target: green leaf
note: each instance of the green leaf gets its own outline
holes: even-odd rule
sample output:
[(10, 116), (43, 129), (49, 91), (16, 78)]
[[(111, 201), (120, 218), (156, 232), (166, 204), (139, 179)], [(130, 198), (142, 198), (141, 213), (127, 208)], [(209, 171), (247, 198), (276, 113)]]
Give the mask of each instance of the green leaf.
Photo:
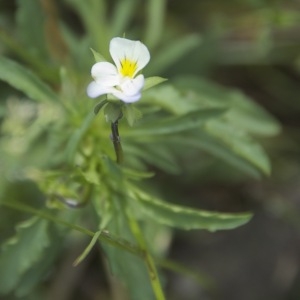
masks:
[(106, 99), (102, 101), (97, 104), (94, 108), (94, 113), (96, 116), (99, 112), (105, 105), (106, 104), (108, 103), (108, 100)]
[(79, 16), (91, 41), (91, 44), (102, 53), (105, 57), (109, 57), (108, 48), (110, 34), (109, 33), (109, 24), (107, 20), (107, 7), (106, 1), (100, 0), (89, 0), (88, 5), (86, 1), (78, 0), (66, 0), (67, 3), (75, 9)]
[(82, 262), (87, 256), (90, 252), (98, 240), (98, 239), (101, 234), (101, 230), (95, 233), (91, 241), (80, 256), (74, 261), (73, 265), (76, 266)]
[(263, 136), (273, 136), (279, 134), (281, 130), (281, 126), (278, 120), (269, 113), (267, 111), (245, 95), (239, 92), (235, 92), (237, 93), (232, 94), (231, 102), (232, 108), (226, 117), (235, 127), (242, 128), (252, 134)]
[(125, 286), (130, 296), (126, 299), (137, 300), (153, 300), (153, 293), (149, 282), (149, 278), (145, 264), (141, 259), (133, 255), (115, 247), (110, 246), (102, 243), (101, 246), (104, 250), (109, 260), (109, 264), (113, 275), (118, 277)]
[[(44, 253), (44, 255), (40, 257), (38, 262), (31, 266), (29, 270), (23, 274), (22, 278), (18, 285), (14, 291), (14, 294), (19, 298), (24, 299), (25, 295), (30, 297), (27, 299), (31, 299), (32, 292), (38, 290), (34, 288), (36, 288), (39, 283), (44, 280), (52, 269), (54, 264), (57, 257), (63, 250), (63, 241), (62, 236), (57, 234), (56, 230), (51, 230), (51, 244)], [(53, 224), (49, 224), (53, 228)]]
[(81, 127), (75, 130), (71, 137), (70, 138), (66, 147), (66, 154), (68, 161), (72, 161), (76, 152), (76, 150), (80, 142), (80, 141), (90, 126), (95, 117), (93, 112), (89, 113), (83, 121)]
[(1, 281), (0, 289), (0, 293), (5, 294), (14, 290), (18, 283), (22, 275), (30, 269), (32, 265), (38, 261), (44, 253), (45, 249), (49, 246), (50, 242), (47, 231), (48, 227), (48, 221), (34, 217), (29, 219), (18, 225), (16, 235), (3, 244), (1, 253), (0, 254), (0, 283)]
[(179, 77), (173, 81), (178, 89), (193, 98), (192, 101), (198, 101), (199, 105), (222, 106), (226, 105), (231, 108), (226, 115), (226, 120), (233, 124), (238, 128), (242, 128), (250, 133), (266, 136), (277, 135), (280, 131), (280, 124), (273, 116), (249, 97), (238, 90), (234, 89), (229, 89), (204, 79), (192, 76), (187, 76), (183, 77)]
[(197, 34), (192, 34), (187, 36), (181, 37), (177, 40), (170, 42), (169, 40), (165, 45), (155, 56), (151, 61), (151, 64), (148, 65), (145, 74), (157, 74), (161, 73), (169, 67), (176, 63), (181, 57), (185, 55), (192, 50), (199, 46), (201, 42), (201, 38)]
[(17, 33), (19, 34), (19, 38), (22, 42), (23, 46), (32, 54), (36, 57), (42, 58), (47, 56), (46, 42), (45, 37), (45, 21), (46, 19), (40, 1), (32, 0), (28, 0), (24, 1), (22, 0), (18, 0), (17, 3), (18, 7), (16, 16), (17, 28)]
[[(186, 136), (169, 136), (165, 143), (169, 143), (170, 147), (182, 148), (182, 146), (201, 149), (221, 159), (234, 166), (242, 172), (255, 178), (260, 178), (262, 174), (270, 174), (271, 167), (268, 157), (263, 148), (249, 135), (252, 133), (268, 136), (277, 133), (280, 127), (277, 121), (259, 106), (240, 92), (227, 89), (198, 78), (191, 78), (176, 80), (177, 89), (168, 84), (145, 93), (144, 101), (159, 106), (173, 114), (178, 115), (182, 118), (184, 114), (188, 114), (201, 109), (227, 109), (225, 114), (218, 118), (210, 118), (203, 126), (196, 128), (197, 130), (186, 132)], [(153, 130), (146, 123), (147, 130), (144, 134), (139, 136), (140, 139), (147, 141), (147, 135), (158, 126), (162, 124), (159, 123), (153, 125)], [(129, 134), (143, 134), (138, 131), (141, 128), (134, 128)], [(148, 139), (153, 143), (155, 135), (150, 135)], [(156, 134), (156, 141), (160, 135)]]
[(30, 98), (34, 100), (44, 102), (59, 101), (59, 97), (43, 82), (35, 75), (30, 71), (22, 66), (11, 60), (0, 55), (0, 79), (6, 82), (16, 89), (19, 90), (25, 94)]
[(149, 77), (145, 79), (145, 83), (143, 89), (143, 91), (148, 90), (148, 89), (153, 87), (159, 84), (168, 80), (168, 79), (157, 76), (152, 76), (154, 77)]
[(154, 89), (147, 90), (144, 95), (143, 102), (153, 106), (155, 105), (164, 109), (172, 113), (173, 114), (180, 115), (188, 113), (192, 111), (198, 110), (202, 108), (211, 108), (226, 107), (226, 102), (222, 106), (218, 105), (213, 105), (210, 103), (204, 103), (203, 99), (199, 99), (195, 97), (195, 92), (184, 93), (170, 84), (165, 84)]
[(139, 203), (141, 211), (147, 216), (159, 223), (173, 227), (186, 230), (197, 229), (205, 229), (211, 231), (230, 229), (233, 229), (245, 224), (251, 219), (252, 215), (251, 213), (227, 213), (213, 212), (185, 207), (168, 203), (152, 197), (132, 186), (133, 194), (133, 198), (136, 202), (134, 203)]
[(134, 15), (136, 12), (135, 8), (139, 1), (135, 0), (118, 0), (114, 5), (113, 14), (111, 20), (111, 27), (110, 25), (111, 32), (111, 36), (120, 36), (124, 33), (130, 22), (134, 17)]
[[(144, 262), (141, 258), (124, 251), (119, 248), (111, 246), (106, 243), (101, 243), (101, 247), (103, 248), (108, 259), (112, 274), (116, 276), (126, 288), (125, 292), (127, 292), (127, 298), (133, 300), (153, 300), (153, 294), (147, 270)], [(114, 209), (113, 215), (118, 215), (118, 219), (114, 218), (107, 228), (107, 230), (117, 236), (121, 237), (132, 243), (134, 239), (130, 231), (124, 212), (118, 204), (121, 203), (122, 199), (117, 197), (115, 199), (116, 206)], [(144, 287), (142, 288), (136, 288), (138, 287)]]
[(249, 162), (261, 171), (267, 175), (269, 175), (271, 171), (271, 166), (268, 157), (262, 147), (256, 142), (248, 135), (242, 130), (230, 124), (224, 122), (212, 121), (206, 124), (204, 130), (208, 134), (223, 144), (235, 154), (235, 155), (240, 157)]
[(105, 57), (93, 49), (91, 48), (89, 49), (92, 51), (94, 58), (96, 62), (104, 62), (108, 61), (104, 58)]
[(101, 185), (100, 178), (99, 174), (95, 168), (95, 166), (91, 161), (91, 163), (88, 170), (86, 171), (80, 170), (80, 173), (82, 177), (83, 177), (86, 182), (95, 185)]
[(189, 149), (199, 149), (204, 151), (217, 158), (222, 160), (230, 165), (234, 167), (241, 172), (250, 176), (257, 179), (261, 178), (261, 170), (259, 170), (252, 163), (233, 152), (231, 148), (217, 140), (213, 137), (209, 135), (202, 131), (199, 131), (198, 133), (192, 136), (188, 135), (183, 137), (169, 137), (168, 141), (171, 147), (179, 147), (183, 145)]
[(135, 143), (132, 141), (130, 145), (124, 144), (124, 149), (127, 155), (134, 155), (135, 159), (139, 159), (146, 162), (151, 165), (155, 166), (171, 174), (179, 174), (181, 170), (174, 156), (174, 152), (170, 151), (170, 149), (162, 146), (158, 147), (156, 143), (144, 143), (146, 142), (140, 143)]
[(105, 106), (104, 111), (105, 117), (107, 122), (116, 122), (122, 116), (122, 112), (121, 107), (119, 103), (114, 103), (110, 102)]
[(226, 110), (222, 108), (216, 108), (214, 109), (203, 109), (191, 112), (185, 115), (179, 116), (173, 116), (160, 121), (153, 122), (142, 125), (135, 129), (127, 133), (128, 136), (145, 135), (156, 135), (172, 134), (177, 133), (183, 131), (194, 129), (199, 127), (209, 120), (213, 118), (217, 118), (223, 114)]
[(89, 48), (91, 44), (90, 36), (88, 35), (79, 37), (72, 29), (67, 26), (63, 24), (61, 24), (61, 30), (63, 37), (64, 41), (65, 41), (70, 52), (70, 59), (72, 62), (73, 67), (76, 68), (79, 73), (81, 72), (86, 73), (86, 67), (91, 65), (93, 62), (91, 58), (90, 48)]
[(140, 110), (139, 110), (133, 105), (129, 104), (122, 106), (122, 111), (124, 115), (124, 116), (127, 120), (129, 125), (132, 126), (133, 126), (136, 121), (142, 118), (142, 114)]
[(151, 178), (156, 174), (153, 172), (144, 172), (131, 169), (122, 167), (124, 168), (122, 168), (123, 173), (127, 176), (125, 177), (136, 180), (139, 180)]
[(147, 15), (147, 23), (145, 35), (145, 42), (148, 47), (152, 49), (156, 47), (159, 42), (162, 35), (164, 24), (166, 9), (166, 0), (148, 0), (147, 3), (146, 9)]

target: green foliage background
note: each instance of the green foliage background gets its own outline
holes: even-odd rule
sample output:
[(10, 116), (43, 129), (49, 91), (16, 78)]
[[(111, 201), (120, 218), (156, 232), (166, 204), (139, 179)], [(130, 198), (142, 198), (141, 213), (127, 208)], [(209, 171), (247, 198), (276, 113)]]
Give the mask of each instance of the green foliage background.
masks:
[[(297, 2), (287, 5), (279, 1), (205, 1), (123, 0), (115, 1), (93, 0), (18, 0), (0, 3), (0, 126), (0, 239), (1, 243), (0, 266), (0, 293), (4, 299), (170, 299), (177, 297), (167, 283), (170, 278), (163, 270), (178, 272), (204, 289), (208, 300), (218, 298), (210, 278), (197, 267), (198, 273), (169, 258), (175, 230), (207, 230), (211, 232), (239, 227), (251, 220), (253, 205), (214, 206), (196, 195), (207, 184), (216, 190), (221, 183), (233, 187), (247, 183), (258, 185), (260, 181), (272, 184), (270, 154), (275, 164), (273, 180), (279, 180), (299, 173), (291, 170), (298, 153), (297, 135), (290, 121), (287, 133), (279, 136), (281, 128), (278, 118), (284, 122), (299, 112), (298, 95), (298, 38), (292, 34), (299, 21), (299, 14), (293, 9)], [(94, 114), (97, 103), (86, 96), (86, 86), (91, 81), (90, 69), (94, 62), (92, 49), (110, 61), (108, 46), (111, 38), (125, 34), (127, 38), (142, 40), (149, 48), (152, 58), (143, 75), (166, 77), (167, 81), (145, 91), (138, 104), (125, 106), (120, 128), (125, 159), (123, 166), (115, 164), (115, 155), (110, 139), (110, 124), (105, 121), (108, 106)], [(279, 218), (294, 211), (292, 203), (290, 208), (278, 198), (275, 206), (267, 204), (267, 210)], [(201, 299), (200, 292), (188, 295), (183, 299)], [(281, 155), (290, 151), (295, 155)], [(246, 197), (255, 198), (251, 192)]]

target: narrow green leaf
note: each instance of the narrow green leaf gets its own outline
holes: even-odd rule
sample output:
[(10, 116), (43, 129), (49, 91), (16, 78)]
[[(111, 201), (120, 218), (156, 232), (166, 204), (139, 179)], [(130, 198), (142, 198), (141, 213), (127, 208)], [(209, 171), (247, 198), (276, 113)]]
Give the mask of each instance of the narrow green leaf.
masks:
[(94, 113), (96, 116), (99, 112), (105, 105), (106, 104), (108, 103), (108, 100), (106, 99), (102, 101), (97, 104), (94, 108)]
[(47, 53), (45, 37), (45, 19), (42, 8), (41, 1), (31, 0), (22, 1), (24, 0), (17, 0), (17, 14), (16, 12), (17, 33), (20, 35), (19, 38), (22, 42), (23, 46), (32, 54), (40, 59), (46, 57)]
[(260, 170), (249, 161), (233, 152), (231, 148), (217, 140), (213, 137), (207, 134), (200, 129), (195, 135), (190, 136), (190, 135), (178, 137), (168, 137), (168, 141), (172, 147), (179, 147), (183, 145), (189, 149), (202, 150), (217, 158), (222, 160), (235, 168), (241, 172), (253, 178), (260, 179), (262, 174), (261, 170)]
[(91, 44), (91, 40), (89, 35), (82, 36), (78, 36), (72, 29), (67, 26), (63, 24), (61, 24), (61, 30), (63, 37), (64, 40), (70, 52), (70, 59), (72, 62), (73, 66), (77, 69), (79, 73), (81, 72), (86, 73), (86, 67), (91, 65), (93, 62), (91, 58), (90, 48)]
[(82, 262), (87, 256), (90, 252), (98, 240), (98, 239), (101, 234), (101, 230), (95, 233), (91, 241), (80, 256), (74, 261), (73, 265), (76, 266)]
[[(110, 246), (106, 243), (101, 243), (101, 246), (104, 250), (108, 259), (112, 274), (119, 277), (126, 287), (125, 294), (127, 294), (127, 298), (133, 300), (153, 300), (153, 292), (150, 285), (149, 278), (145, 263), (141, 257), (138, 257), (126, 252), (119, 248)], [(118, 221), (110, 222), (107, 230), (111, 233), (120, 236), (128, 241), (133, 243), (134, 239), (130, 231), (125, 215), (125, 211), (120, 209), (119, 203), (121, 203), (122, 198), (115, 198), (116, 207), (114, 207), (114, 214), (118, 214)], [(137, 288), (137, 286), (144, 288)]]
[(63, 243), (64, 237), (57, 230), (56, 225), (52, 224), (48, 224), (52, 227), (49, 231), (51, 242), (42, 256), (40, 256), (38, 261), (32, 265), (28, 271), (24, 273), (18, 285), (14, 291), (14, 294), (20, 299), (31, 299), (31, 295), (38, 289), (38, 285), (43, 282), (49, 273), (53, 268), (56, 259), (63, 250)]
[(142, 250), (143, 252), (143, 257), (145, 264), (147, 267), (148, 276), (149, 276), (153, 292), (157, 300), (165, 300), (165, 298), (161, 283), (159, 278), (157, 269), (152, 256), (149, 251), (144, 235), (145, 235), (142, 231), (139, 224), (135, 217), (132, 213), (132, 210), (127, 207), (125, 210), (126, 211), (127, 221), (129, 225), (131, 231), (136, 241)]
[(91, 48), (90, 49), (92, 52), (96, 63), (97, 62), (106, 62), (107, 60), (105, 59), (103, 55), (102, 55), (98, 52)]
[(168, 118), (161, 121), (148, 123), (140, 126), (127, 133), (128, 136), (145, 135), (160, 135), (177, 133), (182, 131), (189, 130), (197, 128), (210, 119), (217, 118), (225, 112), (226, 110), (222, 108), (216, 108), (214, 109), (203, 109), (191, 112), (185, 115), (179, 116), (173, 116)]
[(146, 103), (151, 104), (151, 107), (155, 105), (164, 109), (176, 115), (182, 115), (203, 108), (222, 108), (226, 107), (226, 102), (222, 106), (218, 105), (214, 105), (212, 102), (207, 103), (206, 99), (198, 99), (197, 95), (195, 91), (183, 92), (170, 84), (164, 84), (153, 89), (149, 89), (144, 93), (143, 102)]
[(83, 121), (81, 127), (75, 130), (71, 137), (70, 138), (66, 148), (66, 155), (68, 160), (71, 161), (72, 161), (76, 152), (76, 150), (81, 139), (88, 129), (95, 117), (93, 112), (90, 112)]
[(21, 59), (21, 61), (26, 63), (26, 65), (30, 65), (32, 69), (36, 71), (42, 78), (48, 80), (46, 81), (57, 83), (58, 79), (58, 73), (57, 66), (46, 64), (44, 59), (38, 59), (37, 55), (32, 53), (29, 48), (25, 47), (22, 44), (20, 40), (15, 40), (15, 37), (10, 34), (2, 29), (0, 31), (0, 43), (4, 45), (8, 52), (12, 54), (17, 58)]
[(119, 0), (114, 5), (114, 7), (112, 19), (110, 28), (111, 32), (111, 36), (120, 36), (125, 32), (128, 27), (129, 22), (131, 21), (133, 17), (136, 12), (135, 8), (138, 2), (137, 0)]
[(271, 166), (268, 157), (263, 149), (261, 145), (256, 142), (248, 135), (242, 130), (232, 125), (225, 122), (211, 121), (205, 125), (204, 131), (211, 136), (231, 150), (235, 155), (240, 157), (249, 162), (265, 174), (269, 175), (271, 171)]
[(5, 294), (14, 290), (20, 279), (23, 274), (30, 269), (33, 264), (39, 260), (44, 251), (49, 245), (50, 242), (47, 231), (48, 225), (48, 221), (34, 217), (18, 225), (16, 235), (10, 239), (2, 246), (2, 250), (0, 254), (0, 293)]
[(162, 224), (181, 229), (189, 230), (194, 229), (206, 229), (210, 231), (233, 229), (246, 223), (251, 219), (252, 215), (251, 213), (227, 213), (213, 212), (202, 210), (194, 209), (182, 206), (170, 204), (168, 203), (152, 197), (141, 191), (133, 187), (134, 191), (134, 196), (133, 197), (140, 205), (141, 211), (146, 215), (157, 222)]
[(178, 90), (193, 97), (193, 100), (197, 100), (200, 105), (220, 106), (225, 105), (231, 108), (226, 115), (226, 120), (233, 124), (238, 128), (241, 128), (250, 133), (265, 136), (277, 135), (280, 131), (280, 123), (262, 107), (245, 94), (238, 90), (227, 88), (199, 77), (191, 76), (186, 76), (182, 77), (179, 77), (173, 81)]
[(147, 11), (147, 24), (145, 36), (145, 42), (148, 47), (154, 49), (159, 42), (163, 31), (166, 7), (166, 0), (149, 0), (146, 7)]
[(185, 55), (190, 51), (200, 45), (202, 39), (197, 35), (193, 34), (191, 35), (185, 36), (175, 41), (166, 43), (166, 45), (155, 55), (145, 71), (145, 74), (157, 74), (161, 73), (169, 67), (176, 63), (181, 57)]
[(30, 98), (34, 100), (43, 102), (46, 101), (60, 101), (57, 95), (43, 82), (35, 75), (30, 71), (24, 67), (9, 59), (2, 56), (0, 56), (0, 79), (6, 82), (16, 89), (19, 90), (25, 94)]
[(136, 121), (142, 118), (142, 112), (135, 107), (134, 105), (128, 104), (123, 106), (122, 107), (122, 111), (124, 115), (125, 119), (126, 118), (129, 125), (129, 126), (133, 126)]
[(148, 178), (152, 178), (155, 174), (154, 172), (144, 172), (131, 169), (125, 168), (123, 166), (122, 170), (125, 175), (129, 178), (137, 180), (148, 179)]
[[(95, 233), (87, 229), (61, 219), (57, 218), (51, 214), (48, 214), (41, 210), (38, 210), (32, 207), (19, 202), (13, 201), (12, 202), (10, 198), (4, 205), (22, 212), (26, 212), (32, 214), (49, 221), (58, 224), (62, 225), (69, 229), (75, 230), (84, 234), (93, 237)], [(141, 253), (139, 249), (135, 246), (126, 240), (122, 238), (118, 238), (103, 230), (99, 238), (101, 241), (115, 247), (117, 247), (123, 251), (127, 251), (127, 252), (137, 256), (137, 257), (141, 257)]]
[(174, 156), (174, 153), (169, 149), (165, 147), (157, 147), (156, 143), (146, 143), (144, 142), (135, 144), (132, 140), (131, 145), (124, 144), (124, 149), (127, 155), (134, 155), (135, 159), (139, 159), (159, 168), (170, 174), (179, 174), (181, 170)]
[[(137, 300), (153, 300), (153, 293), (149, 282), (149, 278), (145, 264), (143, 260), (131, 254), (114, 247), (102, 243), (101, 246), (104, 250), (106, 255), (108, 258), (112, 274), (118, 277), (125, 286), (126, 290), (123, 294), (130, 294), (126, 299)], [(138, 287), (144, 287), (142, 288), (136, 288)]]
[(83, 177), (86, 182), (95, 185), (100, 185), (100, 180), (99, 173), (95, 169), (94, 167), (90, 167), (87, 171), (84, 171), (80, 170), (80, 173), (82, 177)]
[(114, 122), (118, 120), (121, 116), (122, 115), (122, 111), (120, 105), (115, 103), (110, 102), (105, 106), (104, 111), (105, 117), (107, 122)]
[(145, 83), (143, 89), (143, 91), (148, 90), (148, 89), (153, 87), (159, 84), (168, 80), (168, 79), (157, 76), (152, 76), (154, 77), (149, 77), (145, 79)]
[(102, 53), (105, 57), (109, 57), (108, 49), (109, 37), (109, 32), (107, 17), (107, 5), (106, 1), (102, 0), (90, 0), (86, 1), (78, 0), (66, 0), (66, 2), (74, 8), (80, 17), (87, 32), (91, 41), (92, 45)]
[[(64, 250), (57, 246), (55, 250), (55, 247), (47, 248), (47, 253), (40, 258), (38, 263), (34, 264), (27, 272), (23, 274), (22, 278), (18, 285), (14, 291), (14, 293), (18, 299), (32, 299), (31, 297), (32, 293), (38, 289), (47, 277), (47, 274), (53, 270), (53, 265), (55, 265), (55, 260), (59, 254)], [(60, 239), (61, 247), (63, 244)]]

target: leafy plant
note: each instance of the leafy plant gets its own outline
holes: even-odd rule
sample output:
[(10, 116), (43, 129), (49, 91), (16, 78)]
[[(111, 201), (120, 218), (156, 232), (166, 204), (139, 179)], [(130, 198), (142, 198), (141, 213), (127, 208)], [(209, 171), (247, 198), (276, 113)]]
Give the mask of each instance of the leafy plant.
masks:
[[(171, 203), (162, 199), (155, 191), (160, 182), (155, 183), (155, 171), (178, 175), (182, 168), (180, 160), (193, 151), (201, 162), (203, 152), (218, 160), (223, 160), (243, 174), (257, 178), (270, 174), (270, 163), (267, 155), (255, 136), (269, 137), (279, 132), (279, 125), (268, 113), (240, 92), (222, 87), (198, 77), (176, 77), (156, 87), (162, 80), (156, 77), (147, 80), (141, 101), (122, 107), (122, 113), (129, 123), (118, 120), (124, 153), (124, 164), (115, 163), (115, 152), (109, 138), (110, 126), (103, 116), (103, 112), (113, 122), (114, 105), (101, 98), (99, 104), (88, 99), (85, 93), (89, 77), (89, 69), (93, 62), (91, 47), (96, 60), (108, 59), (108, 45), (111, 37), (124, 35), (141, 39), (149, 46), (153, 56), (146, 74), (157, 75), (176, 62), (186, 53), (200, 44), (200, 38), (196, 35), (179, 37), (172, 43), (170, 37), (164, 42), (163, 32), (165, 1), (149, 0), (145, 6), (133, 0), (117, 1), (110, 16), (107, 12), (108, 2), (97, 0), (62, 0), (63, 9), (74, 10), (86, 32), (82, 36), (63, 19), (58, 17), (58, 7), (53, 1), (19, 0), (17, 6), (15, 29), (5, 28), (0, 31), (0, 39), (4, 47), (0, 59), (0, 79), (10, 85), (9, 93), (2, 95), (1, 116), (0, 161), (2, 181), (0, 188), (1, 202), (0, 218), (7, 221), (0, 223), (1, 231), (5, 232), (0, 259), (0, 294), (24, 297), (41, 293), (36, 287), (47, 278), (74, 230), (93, 239), (75, 263), (83, 261), (96, 244), (100, 244), (109, 263), (111, 272), (125, 284), (130, 299), (165, 299), (161, 281), (160, 266), (171, 266), (164, 261), (168, 247), (153, 242), (165, 233), (167, 241), (171, 234), (166, 228), (175, 228), (183, 230), (202, 229), (211, 231), (232, 229), (247, 223), (251, 218), (251, 212), (231, 213), (212, 212)], [(145, 8), (146, 21), (142, 29), (130, 25), (139, 6)], [(15, 216), (12, 221), (5, 219), (8, 211)], [(28, 187), (23, 192), (18, 188), (21, 183)], [(15, 234), (9, 231), (13, 225), (16, 229)], [(146, 179), (154, 177), (151, 183)]]

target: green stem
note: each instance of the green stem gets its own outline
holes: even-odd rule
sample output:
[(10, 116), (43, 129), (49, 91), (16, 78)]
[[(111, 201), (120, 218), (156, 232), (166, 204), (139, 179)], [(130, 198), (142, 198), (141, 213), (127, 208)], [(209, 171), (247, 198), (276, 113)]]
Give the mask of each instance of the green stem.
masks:
[[(127, 216), (129, 220), (132, 231), (140, 245), (140, 248), (131, 244), (127, 241), (111, 236), (108, 232), (104, 230), (96, 233), (80, 226), (69, 223), (43, 211), (31, 207), (15, 201), (0, 203), (9, 208), (32, 214), (77, 231), (94, 238), (96, 236), (100, 240), (130, 253), (139, 257), (146, 262), (147, 267), (151, 281), (157, 300), (165, 300), (164, 295), (159, 281), (158, 276), (154, 262), (154, 260), (146, 250), (145, 242), (138, 224), (131, 216)], [(177, 263), (166, 260), (156, 260), (155, 263), (166, 269), (182, 274), (195, 280), (200, 284), (208, 289), (212, 289), (214, 285), (213, 281), (205, 276), (195, 272)]]
[[(94, 238), (95, 232), (89, 230), (77, 225), (69, 223), (58, 218), (45, 212), (31, 207), (15, 201), (8, 201), (1, 204), (7, 207), (32, 214), (48, 220), (55, 223), (60, 224), (64, 226), (82, 233)], [(126, 251), (143, 258), (143, 251), (137, 247), (131, 244), (127, 241), (119, 238), (114, 237), (107, 231), (103, 230), (99, 236), (99, 240)]]
[(112, 133), (111, 137), (114, 147), (114, 151), (115, 149), (117, 163), (120, 164), (123, 162), (123, 152), (120, 138), (118, 130), (118, 120), (115, 120), (117, 121), (111, 123), (111, 129)]
[(126, 213), (127, 211), (127, 216), (131, 230), (135, 237), (142, 251), (150, 279), (153, 291), (156, 297), (156, 300), (165, 300), (164, 292), (163, 292), (159, 278), (157, 270), (155, 265), (154, 260), (150, 254), (147, 250), (147, 248), (146, 243), (141, 230), (138, 223), (135, 219), (130, 213), (127, 208)]

